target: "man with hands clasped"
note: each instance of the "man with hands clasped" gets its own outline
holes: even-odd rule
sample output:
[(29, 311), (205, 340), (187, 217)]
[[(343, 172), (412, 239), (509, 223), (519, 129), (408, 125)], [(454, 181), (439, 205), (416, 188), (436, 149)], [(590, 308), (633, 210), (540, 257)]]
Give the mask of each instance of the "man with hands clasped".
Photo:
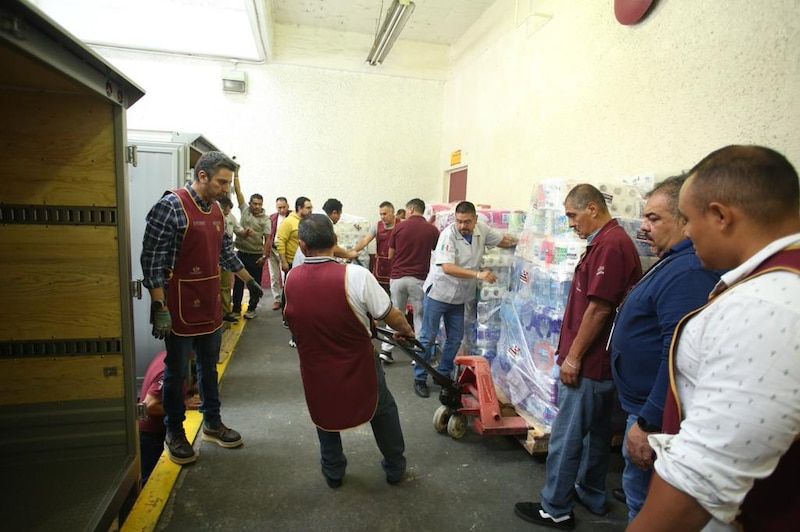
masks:
[(635, 517), (643, 505), (649, 486), (653, 462), (653, 450), (648, 441), (648, 434), (661, 432), (663, 410), (669, 378), (668, 364), (669, 352), (675, 326), (683, 316), (705, 304), (709, 294), (719, 279), (718, 274), (702, 267), (691, 240), (684, 235), (685, 220), (678, 210), (679, 191), (687, 176), (675, 176), (662, 181), (648, 194), (640, 229), (659, 257), (659, 261), (651, 268), (629, 293), (617, 313), (611, 341), (611, 364), (614, 380), (622, 407), (628, 413), (623, 451), (625, 466), (622, 479), (629, 521)]

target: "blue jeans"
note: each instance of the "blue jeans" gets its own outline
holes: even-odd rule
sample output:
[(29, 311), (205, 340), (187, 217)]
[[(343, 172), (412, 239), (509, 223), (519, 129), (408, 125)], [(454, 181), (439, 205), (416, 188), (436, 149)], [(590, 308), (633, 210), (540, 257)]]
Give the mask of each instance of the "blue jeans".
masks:
[[(439, 330), (439, 323), (443, 318), (446, 337), (437, 371), (443, 375), (450, 376), (454, 369), (454, 359), (461, 345), (464, 333), (464, 304), (451, 304), (438, 301), (425, 294), (423, 300), (423, 322), (422, 331), (419, 337), (420, 342), (426, 349), (422, 356), (425, 361), (429, 360), (435, 344), (436, 335)], [(427, 372), (418, 364), (414, 367), (415, 380), (427, 381)]]
[(162, 397), (165, 414), (164, 422), (168, 434), (184, 434), (183, 423), (185, 418), (184, 383), (188, 369), (189, 353), (194, 349), (199, 393), (201, 401), (199, 411), (203, 413), (204, 422), (214, 428), (221, 422), (217, 367), (223, 330), (219, 328), (212, 333), (195, 336), (180, 336), (172, 334), (165, 339), (167, 354), (165, 358), (165, 366)]
[(613, 380), (597, 380), (581, 377), (578, 386), (574, 387), (558, 382), (558, 404), (559, 410), (552, 427), (546, 464), (546, 484), (541, 491), (542, 505), (546, 512), (555, 517), (559, 517), (571, 512), (574, 506), (573, 495), (574, 489), (587, 506), (598, 513), (602, 513), (606, 502), (605, 479), (608, 467), (612, 432), (611, 418), (615, 389)]
[(628, 507), (628, 519), (630, 523), (641, 509), (648, 492), (652, 470), (643, 470), (631, 462), (625, 443), (627, 440), (627, 435), (632, 425), (636, 424), (638, 416), (633, 414), (628, 414), (625, 433), (625, 440), (622, 446), (622, 453), (625, 460), (625, 464), (622, 477), (623, 488), (626, 498), (626, 503)]
[[(399, 418), (398, 409), (394, 399), (386, 385), (384, 371), (379, 359), (375, 356), (375, 362), (378, 381), (378, 398), (376, 410), (370, 422), (375, 440), (382, 455), (381, 465), (388, 481), (394, 482), (400, 480), (406, 469), (406, 459), (404, 455), (404, 440)], [(336, 431), (327, 431), (317, 428), (317, 432), (320, 445), (322, 471), (326, 477), (338, 480), (344, 476), (347, 464), (347, 460), (343, 451), (340, 432)]]

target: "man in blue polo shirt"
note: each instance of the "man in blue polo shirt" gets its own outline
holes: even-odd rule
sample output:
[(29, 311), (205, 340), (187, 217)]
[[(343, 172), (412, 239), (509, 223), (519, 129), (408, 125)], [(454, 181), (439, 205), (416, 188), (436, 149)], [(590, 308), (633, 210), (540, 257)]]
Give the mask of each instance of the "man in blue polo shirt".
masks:
[(622, 406), (628, 414), (623, 455), (626, 461), (623, 476), (623, 487), (631, 521), (641, 509), (646, 497), (653, 466), (653, 450), (647, 439), (648, 434), (661, 431), (663, 408), (669, 379), (668, 366), (669, 350), (675, 326), (685, 314), (702, 306), (719, 279), (719, 274), (703, 268), (691, 242), (684, 234), (685, 220), (678, 212), (678, 195), (686, 176), (674, 176), (660, 183), (648, 194), (641, 229), (660, 258), (628, 295), (618, 312), (611, 341), (611, 359), (614, 380)]

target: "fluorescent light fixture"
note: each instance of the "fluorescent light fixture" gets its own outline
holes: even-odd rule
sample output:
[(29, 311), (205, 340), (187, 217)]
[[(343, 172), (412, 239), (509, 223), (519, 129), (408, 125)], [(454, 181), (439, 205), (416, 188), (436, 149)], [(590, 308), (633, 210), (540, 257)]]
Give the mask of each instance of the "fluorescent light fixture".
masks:
[(373, 66), (382, 64), (415, 8), (414, 2), (407, 0), (393, 0), (392, 4), (388, 11), (380, 31), (377, 35), (367, 59), (368, 63)]
[(224, 72), (222, 80), (223, 91), (227, 92), (246, 93), (246, 73), (243, 71), (238, 71), (230, 70), (225, 72)]

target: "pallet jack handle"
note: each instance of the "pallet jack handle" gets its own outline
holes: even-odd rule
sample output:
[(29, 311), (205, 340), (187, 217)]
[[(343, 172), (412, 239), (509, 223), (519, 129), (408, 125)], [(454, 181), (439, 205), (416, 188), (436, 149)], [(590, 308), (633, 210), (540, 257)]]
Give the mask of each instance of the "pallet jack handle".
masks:
[(430, 374), (433, 379), (441, 385), (443, 389), (447, 389), (457, 393), (459, 389), (458, 384), (447, 376), (441, 374), (422, 358), (421, 354), (425, 352), (425, 348), (415, 337), (402, 337), (405, 339), (399, 341), (393, 337), (394, 333), (391, 329), (380, 327), (375, 327), (375, 335), (377, 339), (391, 344), (401, 348), (410, 358), (420, 365)]

